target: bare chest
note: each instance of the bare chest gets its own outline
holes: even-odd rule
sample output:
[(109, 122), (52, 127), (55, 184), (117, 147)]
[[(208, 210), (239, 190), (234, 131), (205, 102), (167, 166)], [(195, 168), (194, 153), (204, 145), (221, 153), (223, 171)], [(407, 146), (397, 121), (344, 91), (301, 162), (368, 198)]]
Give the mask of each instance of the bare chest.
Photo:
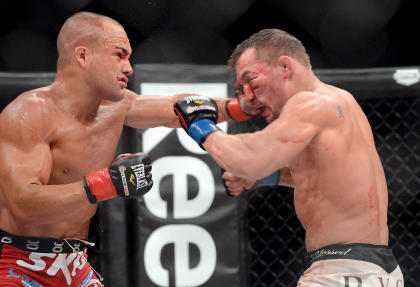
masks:
[(66, 121), (59, 126), (54, 134), (53, 141), (51, 145), (51, 152), (53, 165), (51, 171), (49, 183), (54, 184), (67, 183), (81, 180), (84, 175), (108, 166), (113, 159), (123, 126), (123, 118), (115, 116), (107, 119), (98, 120), (86, 126), (75, 121)]

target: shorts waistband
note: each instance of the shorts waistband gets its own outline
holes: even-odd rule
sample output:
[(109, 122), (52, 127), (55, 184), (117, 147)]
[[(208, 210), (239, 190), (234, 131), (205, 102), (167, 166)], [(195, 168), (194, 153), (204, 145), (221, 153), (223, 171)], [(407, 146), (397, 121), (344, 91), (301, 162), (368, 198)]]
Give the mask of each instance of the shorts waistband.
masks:
[(322, 260), (333, 259), (350, 259), (368, 262), (375, 264), (381, 267), (390, 274), (398, 265), (398, 264), (389, 246), (360, 243), (352, 243), (350, 244), (338, 244), (330, 245), (314, 251), (307, 253), (304, 260), (306, 269), (310, 267), (314, 262)]
[(0, 251), (2, 245), (7, 244), (15, 247), (21, 250), (30, 252), (45, 253), (72, 253), (76, 252), (83, 251), (89, 246), (93, 246), (94, 244), (83, 240), (73, 239), (61, 239), (49, 238), (27, 237), (13, 235), (6, 232), (0, 229)]

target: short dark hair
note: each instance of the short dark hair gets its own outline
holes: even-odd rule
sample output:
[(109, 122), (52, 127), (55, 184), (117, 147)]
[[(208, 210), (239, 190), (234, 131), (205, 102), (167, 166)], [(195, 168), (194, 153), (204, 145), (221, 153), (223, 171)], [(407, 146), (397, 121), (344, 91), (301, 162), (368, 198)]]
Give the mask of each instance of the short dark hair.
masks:
[[(311, 68), (310, 60), (305, 48), (300, 40), (285, 31), (278, 29), (264, 29), (257, 32), (236, 46), (228, 61), (228, 66), (233, 69), (234, 69), (239, 58), (247, 49), (255, 48), (258, 55), (264, 57), (268, 61), (275, 60), (281, 55), (285, 55), (293, 57), (299, 62), (306, 67)], [(260, 52), (266, 52), (264, 53), (258, 53)]]

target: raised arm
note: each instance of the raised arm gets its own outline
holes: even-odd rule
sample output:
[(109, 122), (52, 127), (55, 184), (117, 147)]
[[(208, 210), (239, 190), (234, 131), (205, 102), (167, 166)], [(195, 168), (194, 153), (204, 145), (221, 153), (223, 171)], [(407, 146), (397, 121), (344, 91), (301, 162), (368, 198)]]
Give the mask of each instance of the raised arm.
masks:
[(231, 135), (221, 132), (215, 132), (210, 134), (202, 145), (220, 165), (236, 174), (245, 178), (256, 179), (260, 179), (265, 177), (277, 170), (288, 166), (308, 145), (321, 131), (337, 122), (338, 116), (335, 104), (330, 100), (323, 96), (311, 93), (302, 93), (292, 97), (283, 108), (280, 116), (264, 129), (258, 132), (236, 135)]
[(227, 134), (221, 131), (208, 120), (196, 120), (201, 118), (187, 113), (179, 113), (180, 118), (184, 118), (188, 124), (187, 131), (216, 161), (220, 166), (238, 176), (245, 178), (257, 180), (266, 177), (275, 171), (288, 166), (305, 148), (320, 131), (332, 123), (336, 121), (337, 113), (333, 113), (335, 107), (333, 103), (325, 97), (311, 93), (302, 93), (292, 97), (283, 108), (280, 116), (263, 130), (252, 133), (233, 135)]

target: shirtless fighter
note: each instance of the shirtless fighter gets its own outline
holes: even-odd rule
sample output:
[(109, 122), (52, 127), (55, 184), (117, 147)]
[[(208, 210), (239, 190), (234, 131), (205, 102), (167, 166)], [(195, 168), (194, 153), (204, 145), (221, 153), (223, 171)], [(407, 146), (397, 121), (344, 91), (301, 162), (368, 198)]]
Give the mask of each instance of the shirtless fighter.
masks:
[[(174, 107), (185, 129), (227, 172), (223, 175), (227, 186), (234, 196), (257, 185), (282, 185), (294, 187), (294, 200), (296, 213), (306, 232), (306, 269), (298, 281), (298, 286), (364, 287), (371, 286), (403, 286), (403, 275), (388, 245), (387, 207), (388, 195), (386, 180), (368, 120), (353, 96), (348, 92), (321, 82), (312, 71), (309, 57), (300, 41), (284, 31), (275, 29), (266, 29), (258, 32), (237, 46), (230, 58), (229, 65), (237, 71), (237, 85), (243, 86), (243, 98), (264, 116), (269, 125), (261, 131), (236, 135), (229, 135), (219, 130), (214, 124), (215, 114), (211, 110), (194, 113), (188, 112), (189, 103), (182, 99)], [(208, 100), (207, 106), (215, 105), (212, 100)]]
[[(157, 126), (178, 127), (178, 118), (172, 113), (175, 101), (187, 95), (164, 97), (138, 95), (126, 89), (129, 75), (134, 73), (129, 61), (131, 50), (128, 38), (122, 26), (113, 19), (93, 13), (81, 12), (69, 18), (61, 28), (57, 41), (59, 55), (56, 78), (51, 85), (26, 92), (20, 95), (1, 112), (0, 120), (0, 286), (102, 286), (89, 264), (84, 251), (90, 220), (96, 211), (98, 202), (119, 196), (125, 198), (139, 197), (152, 187), (150, 158), (144, 153), (122, 155), (112, 162), (123, 126), (127, 125), (136, 128), (148, 128)], [(220, 107), (220, 120), (228, 120), (227, 108), (232, 118), (245, 119), (237, 100), (217, 99)]]

